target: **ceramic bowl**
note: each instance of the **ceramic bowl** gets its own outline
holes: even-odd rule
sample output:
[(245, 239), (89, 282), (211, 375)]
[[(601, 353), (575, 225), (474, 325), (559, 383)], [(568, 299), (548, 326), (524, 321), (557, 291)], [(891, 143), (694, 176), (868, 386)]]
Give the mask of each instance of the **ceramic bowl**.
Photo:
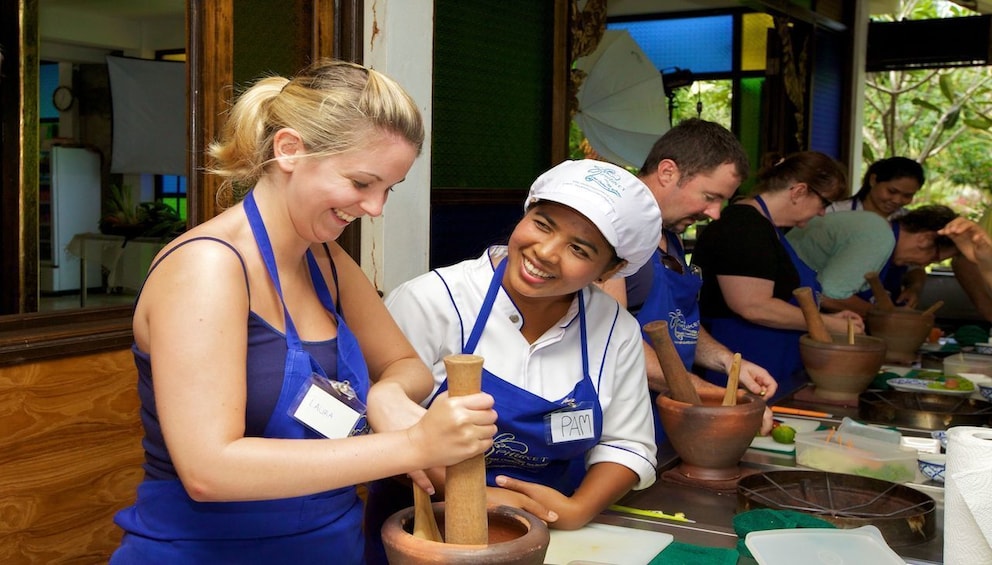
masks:
[(931, 437), (939, 441), (941, 449), (946, 450), (947, 446), (947, 432), (944, 430), (937, 430), (931, 432)]
[(992, 402), (992, 385), (983, 384), (979, 384), (978, 387), (981, 394), (983, 398), (987, 401)]
[(987, 343), (979, 342), (974, 344), (975, 351), (980, 354), (988, 355), (992, 355), (992, 343)]
[(940, 454), (926, 454), (919, 457), (918, 461), (919, 469), (928, 479), (942, 483), (944, 482), (944, 476), (946, 459), (946, 455)]

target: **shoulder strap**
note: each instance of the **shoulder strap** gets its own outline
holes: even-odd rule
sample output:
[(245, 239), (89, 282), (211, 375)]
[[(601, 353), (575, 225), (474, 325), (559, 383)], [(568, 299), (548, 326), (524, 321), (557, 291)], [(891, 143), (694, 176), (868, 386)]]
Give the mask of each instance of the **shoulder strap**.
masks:
[(340, 288), (336, 266), (331, 254), (328, 244), (325, 241), (322, 245), (328, 258), (330, 265), (335, 294), (333, 301), (337, 313), (343, 317), (340, 301)]
[(203, 240), (217, 242), (229, 248), (237, 257), (241, 264), (245, 281), (246, 292), (248, 292), (249, 306), (250, 311), (250, 290), (248, 273), (246, 265), (243, 258), (235, 247), (228, 242), (218, 238), (210, 236), (202, 236), (189, 239), (178, 244), (170, 249), (155, 261), (151, 266), (135, 298), (135, 308), (144, 286), (154, 271), (167, 257), (180, 248), (192, 242)]

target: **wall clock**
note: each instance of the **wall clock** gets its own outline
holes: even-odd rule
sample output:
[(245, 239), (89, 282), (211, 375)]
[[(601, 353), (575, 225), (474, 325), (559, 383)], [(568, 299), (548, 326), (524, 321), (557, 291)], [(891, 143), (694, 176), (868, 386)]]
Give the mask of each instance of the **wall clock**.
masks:
[(75, 96), (71, 88), (65, 85), (59, 85), (54, 91), (52, 101), (55, 108), (60, 112), (69, 110), (75, 102)]

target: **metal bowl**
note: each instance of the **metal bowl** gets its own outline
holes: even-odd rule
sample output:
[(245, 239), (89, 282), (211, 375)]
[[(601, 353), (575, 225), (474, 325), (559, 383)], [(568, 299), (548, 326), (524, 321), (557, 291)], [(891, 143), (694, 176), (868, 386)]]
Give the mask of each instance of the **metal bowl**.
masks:
[(934, 393), (869, 390), (858, 396), (858, 418), (869, 423), (899, 426), (925, 430), (945, 430), (952, 426), (964, 425), (969, 426), (989, 426), (992, 422), (992, 403), (972, 398)]
[(931, 540), (936, 534), (936, 503), (932, 497), (908, 486), (883, 480), (849, 474), (798, 470), (762, 472), (742, 478), (738, 484), (738, 512), (761, 508), (804, 512), (825, 520), (841, 528), (855, 528), (870, 524), (876, 526), (891, 547), (905, 546)]

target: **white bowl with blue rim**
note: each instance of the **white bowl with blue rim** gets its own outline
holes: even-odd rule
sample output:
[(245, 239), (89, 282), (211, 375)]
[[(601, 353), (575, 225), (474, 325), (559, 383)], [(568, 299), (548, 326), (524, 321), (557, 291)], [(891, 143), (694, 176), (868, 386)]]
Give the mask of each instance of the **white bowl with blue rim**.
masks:
[(984, 400), (988, 402), (992, 402), (992, 385), (988, 384), (977, 384), (980, 393)]
[(918, 465), (922, 474), (929, 479), (936, 482), (943, 483), (946, 464), (946, 455), (942, 454), (920, 454), (918, 460)]

